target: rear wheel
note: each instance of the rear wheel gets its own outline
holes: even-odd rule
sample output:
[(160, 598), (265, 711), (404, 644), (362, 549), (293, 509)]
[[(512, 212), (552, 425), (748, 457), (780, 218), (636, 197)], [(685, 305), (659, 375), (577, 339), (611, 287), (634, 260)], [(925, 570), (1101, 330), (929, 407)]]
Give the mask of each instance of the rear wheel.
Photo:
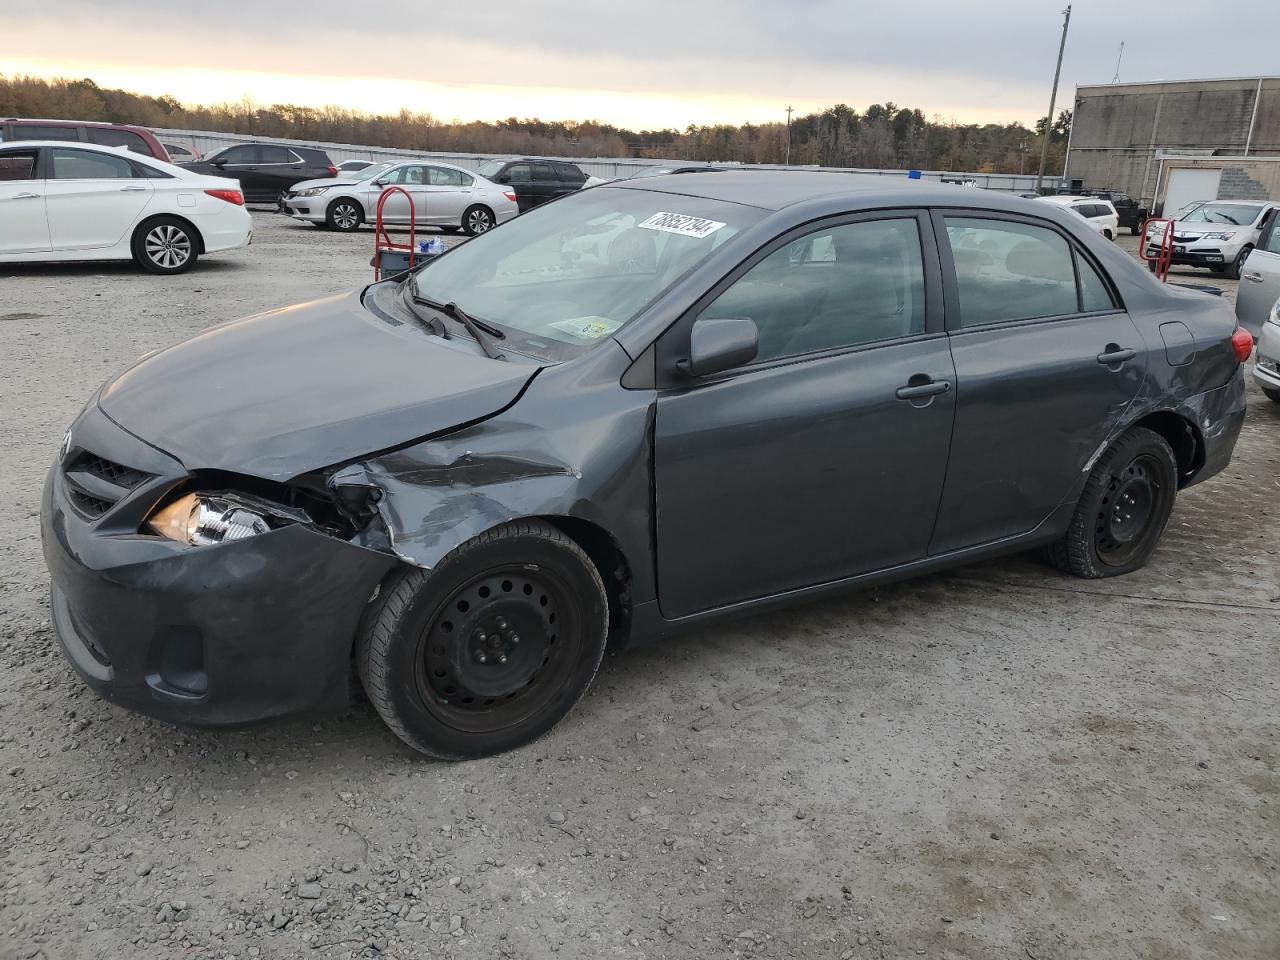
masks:
[(199, 242), (198, 237), (191, 225), (175, 217), (163, 217), (143, 223), (135, 232), (131, 244), (133, 258), (141, 268), (151, 273), (168, 275), (186, 272), (195, 262), (199, 253)]
[(586, 554), (566, 535), (543, 521), (516, 521), (492, 529), (462, 544), (433, 569), (410, 568), (385, 585), (366, 618), (358, 643), (357, 666), (364, 688), (381, 718), (406, 744), (429, 756), (450, 759), (484, 756), (508, 750), (538, 738), (568, 713), (589, 686), (604, 655), (609, 607), (601, 578)]
[(462, 223), (462, 229), (469, 235), (474, 236), (488, 231), (496, 225), (496, 220), (492, 211), (487, 207), (477, 204), (467, 209), (464, 213)]
[(1129, 228), (1132, 236), (1136, 236), (1140, 234), (1140, 225), (1136, 223)]
[(349, 198), (337, 198), (328, 205), (326, 212), (326, 225), (331, 229), (343, 232), (349, 232), (357, 230), (363, 222), (364, 216), (363, 210), (358, 202)]
[(1096, 463), (1087, 481), (1065, 537), (1047, 549), (1047, 560), (1062, 570), (1087, 578), (1103, 578), (1131, 572), (1144, 565), (1161, 538), (1173, 509), (1178, 479), (1177, 461), (1169, 444), (1161, 435), (1144, 428), (1133, 428), (1122, 436)]
[(1108, 228), (1103, 231), (1104, 237), (1109, 241), (1115, 241), (1115, 234)]

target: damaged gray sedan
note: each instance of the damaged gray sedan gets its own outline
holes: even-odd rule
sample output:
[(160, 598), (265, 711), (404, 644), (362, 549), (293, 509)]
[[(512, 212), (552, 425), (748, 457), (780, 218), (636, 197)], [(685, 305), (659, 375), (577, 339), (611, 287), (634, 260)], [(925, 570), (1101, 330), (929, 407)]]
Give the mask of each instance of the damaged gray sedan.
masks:
[(529, 742), (560, 721), (590, 685), (609, 640), (630, 644), (784, 603), (1039, 546), (1059, 568), (1087, 578), (1126, 573), (1152, 557), (1179, 491), (1227, 466), (1245, 413), (1243, 371), (1252, 343), (1220, 299), (1161, 285), (1077, 218), (1036, 202), (883, 177), (741, 172), (620, 182), (561, 199), (454, 249), (402, 279), (217, 327), (145, 359), (103, 387), (69, 429), (43, 493), (42, 529), (56, 632), (75, 669), (106, 699), (173, 722), (226, 726), (347, 704), (353, 666), (379, 715), (409, 746), (438, 757), (478, 757)]

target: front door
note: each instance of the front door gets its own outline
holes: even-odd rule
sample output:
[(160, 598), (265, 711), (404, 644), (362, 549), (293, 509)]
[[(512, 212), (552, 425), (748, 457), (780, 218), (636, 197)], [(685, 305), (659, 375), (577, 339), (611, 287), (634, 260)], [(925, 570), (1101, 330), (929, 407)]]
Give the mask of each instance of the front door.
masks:
[(744, 264), (659, 341), (659, 369), (672, 372), (688, 353), (689, 327), (696, 317), (749, 317), (760, 331), (757, 360), (734, 371), (704, 378), (665, 373), (656, 406), (655, 482), (659, 599), (663, 616), (674, 618), (924, 558), (944, 480), (954, 408), (953, 367), (942, 321), (934, 242), (925, 216), (908, 211), (865, 216), (796, 231)]
[[(377, 179), (384, 182), (383, 191), (393, 185), (398, 187), (406, 193), (394, 192), (388, 196), (383, 207), (383, 218), (385, 222), (400, 223), (408, 223), (410, 219), (410, 204), (412, 204), (415, 222), (415, 226), (422, 226), (428, 208), (427, 195), (428, 167), (420, 164), (404, 164), (387, 171)], [(374, 202), (376, 208), (377, 198)]]
[(143, 177), (124, 153), (105, 153), (72, 147), (47, 147), (51, 159), (46, 186), (46, 208), (51, 246), (54, 251), (112, 247), (125, 238), (150, 201), (154, 191), (154, 180)]
[(45, 181), (39, 178), (39, 148), (12, 148), (0, 152), (0, 254), (11, 254), (49, 251), (50, 247), (45, 195), (46, 189)]
[(986, 214), (936, 216), (937, 233), (948, 280), (947, 319), (956, 371), (956, 418), (945, 490), (930, 553), (939, 554), (1032, 532), (1076, 491), (1087, 467), (1135, 397), (1146, 373), (1146, 344), (1094, 262), (1058, 228), (1045, 222)]
[(1262, 327), (1276, 302), (1280, 299), (1280, 231), (1273, 216), (1271, 223), (1264, 231), (1258, 244), (1244, 263), (1238, 290), (1236, 312), (1240, 322), (1256, 338), (1261, 335)]
[(220, 176), (238, 180), (242, 191), (247, 199), (258, 199), (270, 189), (264, 182), (259, 170), (257, 161), (259, 148), (251, 144), (243, 144), (227, 148), (208, 161), (211, 175)]

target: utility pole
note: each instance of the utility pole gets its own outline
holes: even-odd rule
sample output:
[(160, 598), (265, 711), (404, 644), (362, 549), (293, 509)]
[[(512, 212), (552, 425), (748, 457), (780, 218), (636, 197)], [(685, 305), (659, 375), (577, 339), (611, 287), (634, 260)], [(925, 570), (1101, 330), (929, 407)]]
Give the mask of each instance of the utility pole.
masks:
[(1055, 72), (1048, 115), (1042, 143), (1042, 153), (1036, 183), (1036, 194), (1041, 193), (1042, 183), (1047, 162), (1047, 153), (1053, 125), (1057, 91), (1072, 7), (1068, 5), (1064, 12), (1064, 20), (1059, 52)]
[(787, 135), (785, 161), (785, 165), (790, 165), (791, 151), (791, 118), (793, 111), (793, 107), (789, 105), (786, 109), (787, 119)]

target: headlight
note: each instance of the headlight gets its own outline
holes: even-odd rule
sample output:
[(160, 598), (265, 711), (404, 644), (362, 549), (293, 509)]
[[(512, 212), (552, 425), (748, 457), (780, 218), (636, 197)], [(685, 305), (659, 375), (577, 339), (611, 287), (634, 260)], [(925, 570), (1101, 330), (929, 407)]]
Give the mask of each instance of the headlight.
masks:
[(1226, 231), (1222, 232), (1208, 233), (1201, 235), (1201, 239), (1207, 240), (1230, 241), (1235, 235), (1235, 231)]
[(180, 543), (191, 545), (209, 545), (242, 539), (267, 532), (270, 528), (265, 514), (225, 497), (188, 494), (173, 501), (152, 513), (145, 524), (154, 533)]
[(319, 186), (305, 189), (297, 193), (296, 196), (301, 197), (305, 197), (318, 196), (326, 192), (331, 187), (325, 186)]

